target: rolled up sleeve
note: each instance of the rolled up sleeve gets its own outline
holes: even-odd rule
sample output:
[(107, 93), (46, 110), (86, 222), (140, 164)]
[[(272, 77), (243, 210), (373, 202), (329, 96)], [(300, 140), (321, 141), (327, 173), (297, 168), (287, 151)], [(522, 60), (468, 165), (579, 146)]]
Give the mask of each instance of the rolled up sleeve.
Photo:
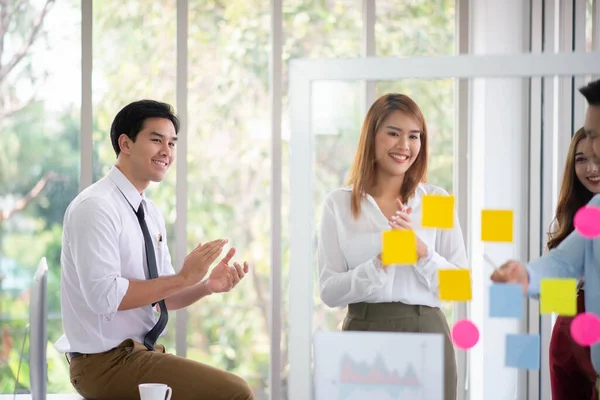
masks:
[(90, 198), (77, 205), (75, 209), (71, 210), (69, 225), (70, 232), (69, 243), (82, 294), (88, 307), (96, 314), (103, 316), (106, 322), (110, 322), (116, 313), (121, 302), (129, 287), (129, 281), (121, 276), (121, 264), (118, 240), (121, 228), (121, 222), (118, 215), (107, 201), (97, 198)]
[(385, 285), (390, 278), (378, 257), (374, 257), (350, 270), (341, 251), (338, 238), (336, 218), (332, 204), (327, 200), (324, 205), (318, 243), (318, 269), (320, 296), (323, 302), (330, 307), (344, 307), (352, 303), (361, 302)]
[(545, 278), (574, 278), (579, 279), (583, 277), (584, 271), (585, 248), (586, 244), (589, 240), (581, 236), (577, 231), (574, 231), (556, 247), (538, 259), (529, 263), (527, 269), (529, 276), (529, 285), (527, 295), (535, 298), (539, 297), (541, 280)]

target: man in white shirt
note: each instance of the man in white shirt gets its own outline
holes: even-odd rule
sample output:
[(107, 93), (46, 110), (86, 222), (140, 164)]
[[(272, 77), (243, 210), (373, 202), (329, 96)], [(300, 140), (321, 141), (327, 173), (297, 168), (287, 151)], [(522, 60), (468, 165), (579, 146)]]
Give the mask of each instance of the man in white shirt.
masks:
[(185, 259), (180, 271), (175, 274), (168, 249), (164, 218), (155, 204), (143, 194), (150, 182), (160, 182), (175, 159), (179, 123), (170, 105), (150, 100), (142, 100), (127, 105), (116, 115), (111, 128), (111, 141), (117, 156), (117, 162), (106, 176), (80, 193), (69, 206), (64, 216), (61, 262), (61, 299), (64, 334), (54, 346), (69, 359), (71, 383), (82, 396), (89, 399), (139, 399), (138, 385), (142, 383), (164, 383), (172, 388), (173, 398), (178, 400), (217, 399), (253, 400), (252, 391), (244, 380), (230, 373), (165, 352), (165, 347), (155, 343), (166, 327), (168, 311), (183, 308), (210, 294), (229, 291), (243, 278), (248, 269), (248, 263), (228, 265), (236, 250), (232, 247), (205, 280), (208, 269), (220, 254), (227, 241), (222, 239), (198, 245)]

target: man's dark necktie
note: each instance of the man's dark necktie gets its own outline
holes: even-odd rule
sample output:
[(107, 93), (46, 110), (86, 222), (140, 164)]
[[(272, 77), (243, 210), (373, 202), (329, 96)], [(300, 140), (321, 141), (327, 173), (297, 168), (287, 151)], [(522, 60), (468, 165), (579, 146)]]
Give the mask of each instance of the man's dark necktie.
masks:
[[(144, 238), (147, 262), (149, 275), (149, 279), (153, 279), (158, 278), (158, 273), (154, 249), (152, 239), (145, 221), (145, 216), (143, 206), (140, 202), (139, 210), (136, 213)], [(167, 324), (168, 318), (168, 313), (164, 299), (159, 301), (160, 311), (160, 316), (158, 321), (154, 327), (147, 333), (144, 339), (144, 345), (150, 350), (154, 350), (154, 345)]]

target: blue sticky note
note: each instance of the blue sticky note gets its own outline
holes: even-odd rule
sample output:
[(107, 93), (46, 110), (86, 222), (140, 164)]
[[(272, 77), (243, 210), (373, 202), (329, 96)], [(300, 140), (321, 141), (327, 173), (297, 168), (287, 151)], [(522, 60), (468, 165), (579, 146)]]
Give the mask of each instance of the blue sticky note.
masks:
[(519, 319), (523, 317), (523, 297), (522, 286), (519, 284), (511, 284), (500, 283), (490, 285), (489, 298), (489, 316), (492, 318), (515, 318)]
[(506, 366), (520, 369), (535, 370), (539, 370), (540, 364), (540, 337), (536, 334), (510, 334), (506, 336)]

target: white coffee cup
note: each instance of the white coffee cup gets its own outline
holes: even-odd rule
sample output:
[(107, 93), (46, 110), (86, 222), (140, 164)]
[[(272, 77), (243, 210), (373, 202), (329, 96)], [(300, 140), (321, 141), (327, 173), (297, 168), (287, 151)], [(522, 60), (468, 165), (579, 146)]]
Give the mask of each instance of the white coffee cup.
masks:
[(155, 383), (146, 383), (144, 384), (139, 384), (139, 389), (141, 400), (170, 400), (172, 393), (172, 389), (165, 384)]

